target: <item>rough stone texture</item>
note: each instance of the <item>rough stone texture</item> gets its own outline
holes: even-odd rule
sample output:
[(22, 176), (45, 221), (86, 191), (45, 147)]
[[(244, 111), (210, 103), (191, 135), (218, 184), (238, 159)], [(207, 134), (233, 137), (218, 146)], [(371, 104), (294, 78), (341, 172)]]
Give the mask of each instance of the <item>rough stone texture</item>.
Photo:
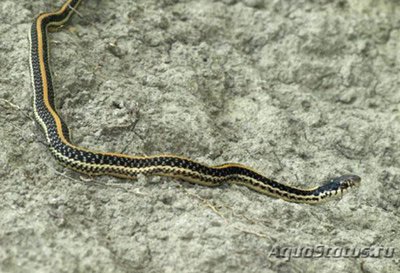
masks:
[[(279, 181), (298, 186), (315, 186), (327, 178), (348, 173), (359, 174), (363, 180), (360, 188), (344, 195), (342, 199), (315, 206), (288, 203), (261, 195), (239, 186), (208, 188), (165, 178), (139, 177), (138, 181), (129, 181), (108, 177), (87, 178), (67, 170), (57, 164), (43, 144), (43, 136), (33, 121), (29, 70), (27, 33), (32, 19), (39, 12), (56, 8), (60, 1), (1, 0), (0, 5), (0, 140), (0, 272), (340, 272), (398, 272), (400, 265), (399, 213), (400, 199), (400, 116), (399, 112), (400, 92), (400, 3), (394, 0), (274, 0), (190, 0), (83, 1), (79, 13), (65, 29), (51, 36), (52, 58), (58, 109), (72, 130), (75, 143), (98, 150), (122, 152), (132, 154), (177, 153), (210, 164), (218, 164), (228, 161), (244, 163)], [(347, 248), (379, 246), (396, 248), (394, 258), (277, 258), (270, 254), (274, 247), (318, 246)]]

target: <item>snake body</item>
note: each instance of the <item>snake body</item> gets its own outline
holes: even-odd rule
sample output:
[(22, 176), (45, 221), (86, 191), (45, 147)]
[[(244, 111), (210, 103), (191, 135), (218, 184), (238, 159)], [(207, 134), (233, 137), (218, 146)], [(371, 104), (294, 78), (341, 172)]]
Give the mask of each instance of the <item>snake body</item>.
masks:
[(209, 166), (184, 157), (173, 155), (134, 156), (116, 153), (99, 152), (76, 146), (71, 141), (67, 125), (56, 111), (51, 71), (49, 61), (49, 39), (48, 34), (50, 26), (59, 28), (67, 22), (81, 1), (77, 0), (67, 0), (57, 11), (39, 14), (35, 19), (30, 29), (30, 61), (34, 101), (33, 106), (35, 117), (44, 132), (49, 149), (56, 159), (65, 166), (78, 172), (93, 175), (108, 175), (125, 178), (135, 178), (138, 174), (168, 176), (207, 186), (218, 186), (225, 182), (240, 184), (260, 193), (294, 202), (315, 204), (341, 194), (360, 183), (360, 177), (353, 175), (346, 175), (334, 178), (326, 182), (322, 186), (308, 189), (295, 188), (278, 182), (264, 176), (248, 167), (240, 164), (230, 163), (214, 166)]

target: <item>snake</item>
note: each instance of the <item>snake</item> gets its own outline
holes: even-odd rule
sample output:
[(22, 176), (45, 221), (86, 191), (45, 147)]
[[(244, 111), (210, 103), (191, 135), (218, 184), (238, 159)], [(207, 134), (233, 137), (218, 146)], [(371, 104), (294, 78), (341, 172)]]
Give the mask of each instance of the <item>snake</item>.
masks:
[(35, 118), (43, 132), (50, 152), (58, 162), (71, 170), (91, 176), (106, 175), (121, 178), (136, 179), (139, 174), (171, 177), (188, 182), (210, 187), (214, 187), (226, 184), (235, 184), (244, 186), (259, 193), (291, 202), (311, 204), (316, 204), (334, 197), (341, 196), (350, 189), (360, 184), (361, 178), (353, 174), (343, 175), (326, 180), (321, 186), (310, 188), (300, 188), (288, 185), (267, 177), (247, 166), (236, 163), (227, 163), (219, 165), (210, 166), (182, 156), (167, 154), (162, 154), (142, 156), (117, 153), (96, 151), (76, 145), (71, 141), (71, 135), (67, 125), (56, 109), (51, 67), (50, 64), (49, 33), (62, 28), (69, 20), (82, 0), (67, 0), (55, 11), (42, 13), (36, 16), (31, 26), (29, 35), (30, 49), (29, 57), (33, 95), (33, 109)]

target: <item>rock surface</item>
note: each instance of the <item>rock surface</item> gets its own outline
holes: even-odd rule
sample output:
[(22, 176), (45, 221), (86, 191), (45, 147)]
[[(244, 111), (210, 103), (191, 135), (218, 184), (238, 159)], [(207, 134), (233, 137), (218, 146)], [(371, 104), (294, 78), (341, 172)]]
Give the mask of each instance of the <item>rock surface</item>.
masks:
[[(56, 9), (59, 1), (2, 0), (0, 4), (0, 140), (0, 272), (359, 272), (396, 272), (400, 265), (400, 214), (400, 142), (400, 79), (400, 8), (398, 1), (312, 0), (295, 1), (285, 0), (190, 0), (83, 1), (76, 15), (63, 30), (51, 35), (52, 60), (57, 107), (69, 126), (76, 144), (97, 150), (141, 154), (172, 153), (186, 156), (208, 164), (238, 162), (248, 165), (281, 182), (300, 187), (314, 187), (330, 177), (351, 173), (362, 176), (362, 186), (337, 200), (314, 206), (290, 203), (264, 196), (234, 184), (212, 189), (167, 178), (141, 177), (134, 181), (105, 177), (88, 178), (62, 168), (51, 156), (32, 114), (27, 35), (33, 17), (40, 12)], [(285, 257), (276, 257), (276, 249), (298, 249), (303, 247), (353, 249), (379, 247), (396, 248), (393, 258), (350, 257), (328, 258), (291, 257), (286, 251)]]

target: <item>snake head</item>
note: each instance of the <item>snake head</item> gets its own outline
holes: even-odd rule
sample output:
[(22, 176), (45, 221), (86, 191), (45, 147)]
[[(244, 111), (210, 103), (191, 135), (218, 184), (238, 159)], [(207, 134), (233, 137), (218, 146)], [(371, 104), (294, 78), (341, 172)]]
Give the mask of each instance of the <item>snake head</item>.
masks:
[(332, 180), (333, 183), (338, 185), (338, 189), (341, 191), (344, 191), (350, 188), (359, 186), (361, 182), (361, 178), (359, 176), (355, 175), (345, 175), (343, 176), (337, 177), (333, 179)]
[(345, 176), (341, 176), (333, 178), (328, 181), (323, 185), (319, 187), (315, 190), (313, 194), (316, 196), (320, 196), (323, 198), (336, 196), (338, 194), (342, 194), (349, 189), (360, 185), (361, 179), (359, 176), (353, 175), (343, 175)]

